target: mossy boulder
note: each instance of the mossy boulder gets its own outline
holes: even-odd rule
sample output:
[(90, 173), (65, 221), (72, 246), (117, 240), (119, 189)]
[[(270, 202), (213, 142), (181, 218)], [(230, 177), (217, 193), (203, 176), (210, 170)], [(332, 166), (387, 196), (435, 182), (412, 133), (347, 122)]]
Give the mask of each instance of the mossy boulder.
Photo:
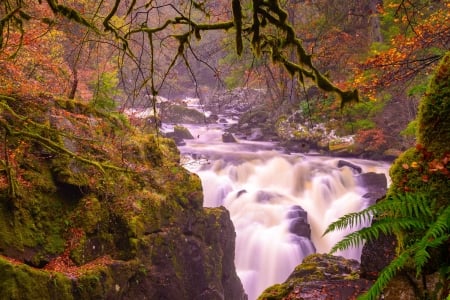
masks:
[(177, 125), (178, 126), (174, 126), (174, 128), (172, 132), (167, 132), (165, 135), (165, 136), (174, 140), (177, 145), (183, 145), (185, 144), (184, 140), (188, 139), (189, 140), (194, 139), (193, 135), (191, 133), (187, 128), (183, 126)]
[(266, 289), (258, 298), (258, 300), (304, 299), (352, 299), (367, 290), (371, 283), (371, 281), (359, 278), (359, 263), (354, 260), (348, 260), (342, 257), (338, 257), (326, 254), (312, 254), (304, 259), (302, 263), (298, 265), (284, 283), (275, 285)]
[(197, 110), (189, 108), (185, 105), (177, 104), (173, 104), (169, 102), (166, 102), (161, 105), (160, 110), (160, 118), (163, 123), (176, 124), (203, 124), (207, 121), (205, 115)]
[(81, 103), (44, 98), (8, 97), (1, 115), (4, 127), (11, 132), (2, 148), (10, 154), (0, 173), (0, 299), (245, 299), (244, 291), (234, 269), (234, 229), (227, 211), (222, 208), (204, 210), (200, 179), (179, 166), (179, 153), (173, 141), (159, 136), (155, 133), (145, 133), (129, 126), (127, 120), (120, 117), (98, 113)]

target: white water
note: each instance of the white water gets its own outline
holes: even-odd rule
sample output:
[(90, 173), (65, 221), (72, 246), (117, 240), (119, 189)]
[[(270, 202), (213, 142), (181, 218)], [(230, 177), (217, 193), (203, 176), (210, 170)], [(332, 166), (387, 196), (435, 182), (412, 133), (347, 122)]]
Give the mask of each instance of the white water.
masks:
[[(218, 128), (189, 127), (194, 136), (199, 136), (197, 140), (186, 141), (187, 145), (179, 148), (182, 153), (196, 154), (197, 160), (186, 161), (186, 167), (201, 177), (204, 193), (204, 206), (209, 207), (224, 206), (229, 210), (237, 235), (236, 242), (235, 261), (236, 269), (250, 300), (256, 299), (264, 289), (274, 284), (283, 282), (304, 257), (314, 252), (327, 253), (347, 232), (335, 232), (322, 237), (327, 225), (345, 214), (363, 209), (368, 205), (361, 200), (365, 190), (357, 185), (356, 177), (349, 167), (336, 168), (338, 159), (324, 157), (296, 155), (285, 155), (272, 149), (273, 144), (242, 141), (237, 144), (222, 144), (221, 139), (222, 131)], [(307, 220), (311, 227), (311, 241), (289, 232), (290, 219), (286, 216), (293, 206), (301, 206), (307, 213)], [(387, 165), (361, 160), (352, 160), (352, 162), (362, 167), (364, 172), (386, 172)], [(338, 254), (359, 260), (361, 252), (359, 247)]]

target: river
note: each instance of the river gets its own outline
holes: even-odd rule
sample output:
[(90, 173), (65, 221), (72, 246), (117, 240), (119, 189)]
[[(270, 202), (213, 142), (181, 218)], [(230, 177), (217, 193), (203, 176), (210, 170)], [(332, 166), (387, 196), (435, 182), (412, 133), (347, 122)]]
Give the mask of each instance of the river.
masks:
[[(186, 145), (179, 147), (183, 159), (182, 163), (189, 170), (198, 174), (201, 179), (204, 193), (204, 207), (224, 206), (228, 209), (236, 231), (235, 266), (250, 300), (256, 299), (264, 289), (274, 284), (283, 282), (304, 257), (314, 252), (325, 253), (348, 232), (342, 231), (322, 236), (328, 225), (346, 213), (355, 212), (367, 207), (368, 203), (362, 196), (367, 191), (358, 182), (358, 174), (350, 167), (337, 167), (339, 159), (315, 155), (285, 154), (273, 144), (268, 142), (254, 142), (242, 140), (237, 143), (222, 143), (222, 125), (211, 125), (207, 126), (187, 126), (196, 139), (186, 141)], [(363, 160), (352, 159), (348, 161), (362, 168), (362, 173), (370, 172), (387, 173), (389, 165), (385, 163)], [(353, 248), (337, 255), (360, 260), (361, 248)]]

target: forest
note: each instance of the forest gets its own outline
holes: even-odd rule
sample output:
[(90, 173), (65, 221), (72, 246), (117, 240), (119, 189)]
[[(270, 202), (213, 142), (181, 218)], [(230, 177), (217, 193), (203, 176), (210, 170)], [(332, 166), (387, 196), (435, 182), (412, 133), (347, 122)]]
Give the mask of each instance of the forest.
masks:
[[(358, 226), (372, 220), (372, 225), (352, 232), (330, 249), (332, 253), (392, 235), (396, 243), (393, 256), (359, 297), (376, 300), (399, 274), (408, 277), (417, 299), (450, 299), (450, 207), (450, 0), (233, 0), (229, 1), (159, 0), (2, 0), (0, 4), (0, 237), (0, 299), (147, 299), (247, 299), (233, 265), (235, 232), (226, 208), (203, 208), (202, 185), (199, 178), (181, 166), (179, 147), (162, 130), (161, 123), (187, 116), (186, 99), (196, 98), (204, 110), (233, 104), (222, 96), (228, 93), (256, 93), (255, 99), (238, 98), (247, 108), (229, 134), (240, 135), (250, 123), (258, 123), (263, 141), (275, 142), (289, 150), (316, 151), (322, 155), (386, 161), (390, 164), (390, 184), (385, 196), (363, 210), (345, 215), (330, 224), (324, 234)], [(257, 299), (291, 299), (291, 287), (281, 285), (267, 290)], [(128, 112), (150, 110), (151, 114), (145, 120)], [(208, 124), (212, 119), (193, 115), (197, 124)]]

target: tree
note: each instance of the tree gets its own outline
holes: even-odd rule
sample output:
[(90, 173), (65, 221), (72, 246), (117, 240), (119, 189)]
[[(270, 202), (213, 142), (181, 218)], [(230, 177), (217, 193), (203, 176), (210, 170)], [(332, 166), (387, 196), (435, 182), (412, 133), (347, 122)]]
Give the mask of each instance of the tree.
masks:
[[(191, 43), (194, 38), (200, 39), (205, 31), (229, 30), (233, 28), (237, 53), (241, 55), (243, 51), (243, 38), (250, 39), (253, 50), (258, 54), (267, 52), (274, 61), (284, 66), (292, 76), (297, 75), (302, 82), (306, 78), (313, 80), (318, 86), (328, 92), (336, 93), (343, 103), (359, 99), (356, 91), (343, 91), (331, 83), (312, 63), (311, 56), (307, 54), (300, 39), (296, 37), (295, 32), (288, 19), (288, 14), (276, 0), (267, 1), (257, 0), (252, 2), (248, 9), (244, 10), (242, 1), (236, 0), (232, 1), (230, 17), (223, 21), (208, 22), (208, 17), (215, 8), (214, 4), (192, 1), (157, 1), (145, 4), (140, 1), (128, 2), (117, 0), (109, 6), (102, 1), (93, 11), (84, 12), (74, 6), (64, 5), (52, 0), (48, 0), (39, 5), (45, 6), (52, 11), (55, 17), (62, 17), (82, 25), (100, 36), (110, 35), (112, 45), (121, 50), (124, 63), (125, 58), (134, 63), (135, 82), (138, 78), (140, 83), (133, 90), (146, 90), (152, 98), (156, 96), (179, 58), (189, 67), (186, 53), (191, 50)], [(0, 22), (1, 42), (2, 49), (9, 43), (12, 30), (18, 30), (21, 37), (27, 29), (26, 24), (32, 18), (42, 22), (48, 21), (48, 17), (32, 16), (29, 12), (29, 1), (7, 1), (3, 7), (3, 16)], [(275, 30), (280, 34), (274, 37), (270, 32)], [(101, 18), (101, 13), (105, 13), (106, 17)]]

